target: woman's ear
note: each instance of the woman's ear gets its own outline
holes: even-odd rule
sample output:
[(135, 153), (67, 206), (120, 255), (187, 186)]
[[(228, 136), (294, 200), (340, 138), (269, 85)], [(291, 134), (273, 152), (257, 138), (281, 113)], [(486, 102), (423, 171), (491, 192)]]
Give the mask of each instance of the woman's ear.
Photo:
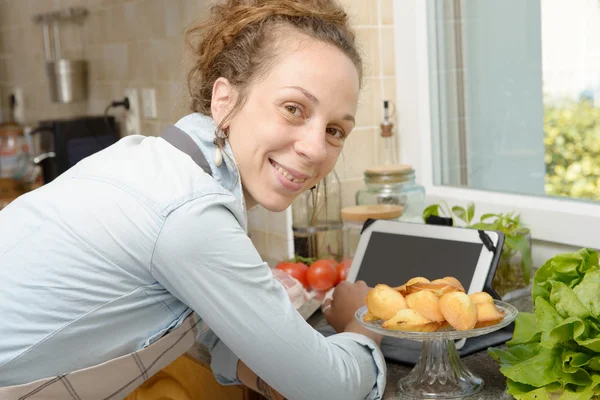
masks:
[(220, 77), (215, 82), (213, 86), (211, 104), (211, 110), (212, 116), (218, 126), (234, 107), (237, 96), (237, 91), (226, 78)]

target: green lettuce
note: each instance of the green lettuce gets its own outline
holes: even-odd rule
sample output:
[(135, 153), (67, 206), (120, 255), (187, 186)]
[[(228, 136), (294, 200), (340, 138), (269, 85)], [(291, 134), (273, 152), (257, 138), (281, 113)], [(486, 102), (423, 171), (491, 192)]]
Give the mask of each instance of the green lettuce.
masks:
[(520, 312), (516, 319), (513, 337), (506, 344), (506, 348), (489, 348), (489, 353), (500, 365), (500, 372), (507, 377), (508, 393), (521, 400), (579, 400), (600, 399), (600, 271), (598, 251), (585, 248), (573, 253), (558, 255), (548, 260), (536, 273), (533, 281), (532, 294), (534, 313)]

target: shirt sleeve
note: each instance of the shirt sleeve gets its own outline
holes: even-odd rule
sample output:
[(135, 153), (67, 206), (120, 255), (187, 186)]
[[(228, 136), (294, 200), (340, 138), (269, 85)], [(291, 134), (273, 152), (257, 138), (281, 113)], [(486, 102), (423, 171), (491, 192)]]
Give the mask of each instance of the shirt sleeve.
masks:
[(215, 357), (216, 376), (223, 383), (237, 383), (237, 357), (266, 382), (289, 399), (325, 398), (330, 400), (381, 399), (385, 388), (385, 361), (378, 347), (371, 339), (359, 334), (343, 333), (326, 338), (310, 326), (293, 307), (283, 287), (273, 277), (269, 267), (262, 260), (234, 214), (235, 198), (224, 194), (211, 194), (180, 206), (167, 217), (155, 246), (151, 268), (156, 279), (168, 290), (195, 311), (210, 327), (214, 336), (205, 338)]

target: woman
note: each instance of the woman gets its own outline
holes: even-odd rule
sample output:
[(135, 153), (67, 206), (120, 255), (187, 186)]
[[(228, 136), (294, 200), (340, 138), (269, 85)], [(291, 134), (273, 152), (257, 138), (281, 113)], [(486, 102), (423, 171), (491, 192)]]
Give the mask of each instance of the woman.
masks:
[(354, 124), (362, 66), (346, 16), (334, 0), (230, 0), (214, 7), (209, 21), (186, 32), (196, 62), (188, 77), (193, 112), (175, 124), (201, 151), (187, 155), (180, 145), (166, 138), (131, 136), (84, 160), (51, 183), (16, 200), (0, 213), (0, 387), (26, 383), (94, 366), (153, 345), (166, 334), (180, 328), (193, 311), (212, 329), (201, 333), (201, 340), (210, 347), (214, 374), (221, 384), (244, 384), (272, 398), (309, 399), (349, 399), (382, 398), (385, 382), (385, 364), (378, 348), (381, 337), (363, 329), (352, 318), (369, 290), (364, 283), (339, 285), (325, 316), (339, 334), (324, 338), (301, 318), (266, 264), (260, 258), (246, 234), (246, 209), (260, 205), (271, 211), (284, 211), (300, 193), (311, 188), (331, 171)]

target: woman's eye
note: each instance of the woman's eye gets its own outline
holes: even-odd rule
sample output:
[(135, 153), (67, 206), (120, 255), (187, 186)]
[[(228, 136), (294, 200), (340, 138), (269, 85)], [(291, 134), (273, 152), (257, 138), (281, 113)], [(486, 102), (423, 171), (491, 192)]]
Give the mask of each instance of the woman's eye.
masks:
[(300, 108), (296, 106), (290, 105), (286, 105), (285, 107), (288, 112), (293, 115), (299, 117), (303, 116), (302, 115)]
[(327, 133), (331, 136), (337, 139), (342, 139), (342, 141), (345, 137), (345, 135), (343, 131), (337, 128), (332, 127), (328, 127), (330, 128), (327, 128)]

